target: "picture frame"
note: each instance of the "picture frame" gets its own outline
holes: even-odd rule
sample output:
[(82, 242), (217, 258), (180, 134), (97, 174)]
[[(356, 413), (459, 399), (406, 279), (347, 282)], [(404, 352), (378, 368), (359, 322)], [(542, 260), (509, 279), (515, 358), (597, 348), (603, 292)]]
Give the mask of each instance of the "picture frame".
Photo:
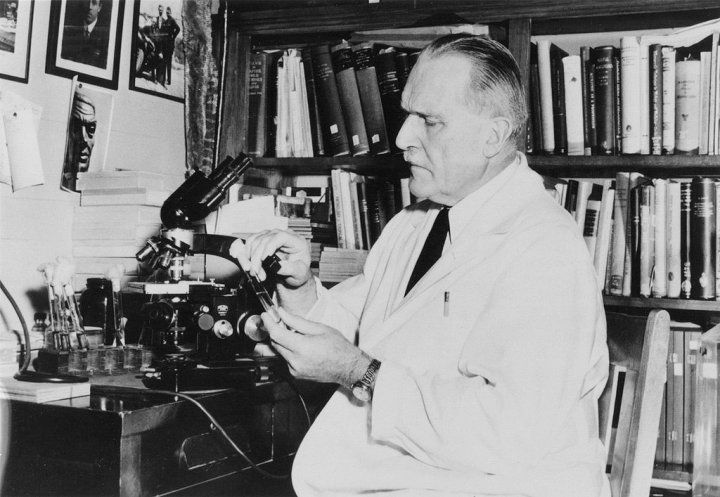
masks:
[[(132, 42), (129, 89), (180, 102), (184, 101), (185, 82), (184, 37), (181, 15), (183, 6), (183, 0), (134, 0)], [(157, 22), (160, 12), (164, 12), (162, 24)], [(171, 11), (171, 15), (167, 16), (168, 7)]]
[(115, 90), (118, 88), (119, 67), (125, 0), (51, 0), (50, 22), (46, 60), (46, 73), (68, 78), (78, 77), (79, 81)]
[(29, 77), (29, 65), (34, 5), (34, 0), (19, 1), (15, 0), (0, 0), (0, 39), (0, 78), (7, 79), (23, 83), (28, 83)]

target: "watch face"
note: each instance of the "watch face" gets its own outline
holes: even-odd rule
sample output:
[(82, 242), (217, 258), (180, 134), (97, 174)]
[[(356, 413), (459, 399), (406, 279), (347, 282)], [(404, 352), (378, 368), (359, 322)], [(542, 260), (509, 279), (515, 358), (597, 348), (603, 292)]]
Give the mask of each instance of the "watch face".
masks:
[(367, 387), (363, 385), (359, 386), (353, 386), (352, 391), (353, 395), (359, 400), (363, 402), (367, 402), (371, 400), (371, 390)]

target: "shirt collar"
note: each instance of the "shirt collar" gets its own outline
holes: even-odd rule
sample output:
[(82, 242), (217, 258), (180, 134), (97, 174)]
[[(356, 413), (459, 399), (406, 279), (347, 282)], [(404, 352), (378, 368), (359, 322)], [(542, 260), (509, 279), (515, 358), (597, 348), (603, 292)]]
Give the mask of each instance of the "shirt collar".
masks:
[(462, 199), (449, 209), (450, 243), (453, 243), (453, 233), (461, 233), (474, 216), (480, 207), (488, 201), (506, 182), (508, 178), (512, 176), (525, 160), (524, 155), (519, 152), (514, 161), (507, 166), (498, 174), (487, 183), (482, 186)]
[(94, 21), (85, 27), (87, 33), (92, 33), (97, 23), (98, 19), (94, 19), (96, 20)]

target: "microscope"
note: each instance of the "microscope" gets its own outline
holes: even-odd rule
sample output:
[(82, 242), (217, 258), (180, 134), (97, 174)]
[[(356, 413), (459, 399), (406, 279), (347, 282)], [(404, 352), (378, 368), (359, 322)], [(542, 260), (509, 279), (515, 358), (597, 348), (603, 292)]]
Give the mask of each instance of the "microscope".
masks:
[[(247, 382), (249, 374), (256, 381), (268, 380), (278, 357), (261, 358), (255, 350), (257, 343), (264, 338), (259, 315), (264, 311), (275, 311), (271, 297), (273, 278), (279, 268), (279, 258), (272, 256), (263, 261), (263, 267), (269, 276), (264, 283), (244, 272), (230, 252), (230, 248), (237, 238), (224, 235), (196, 233), (192, 224), (203, 219), (220, 205), (228, 188), (252, 165), (251, 159), (242, 153), (236, 158), (228, 157), (208, 176), (197, 170), (167, 198), (161, 209), (162, 234), (149, 239), (136, 256), (139, 261), (151, 263), (154, 268), (165, 270), (169, 277), (167, 281), (143, 284), (147, 300), (141, 308), (142, 324), (140, 343), (153, 349), (154, 363), (143, 379), (146, 386), (180, 389), (215, 388), (237, 386), (237, 382)], [(187, 257), (195, 254), (217, 256), (235, 263), (241, 270), (242, 279), (238, 288), (227, 288), (221, 284), (183, 279)]]

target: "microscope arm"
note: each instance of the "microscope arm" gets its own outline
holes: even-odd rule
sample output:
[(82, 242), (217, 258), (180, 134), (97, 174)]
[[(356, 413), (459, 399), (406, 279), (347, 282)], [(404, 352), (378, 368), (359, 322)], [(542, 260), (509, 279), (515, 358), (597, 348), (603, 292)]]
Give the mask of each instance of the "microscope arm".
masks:
[(194, 234), (193, 239), (193, 252), (197, 254), (204, 254), (217, 256), (232, 262), (242, 269), (236, 258), (230, 255), (230, 247), (238, 238), (226, 235), (208, 234)]

